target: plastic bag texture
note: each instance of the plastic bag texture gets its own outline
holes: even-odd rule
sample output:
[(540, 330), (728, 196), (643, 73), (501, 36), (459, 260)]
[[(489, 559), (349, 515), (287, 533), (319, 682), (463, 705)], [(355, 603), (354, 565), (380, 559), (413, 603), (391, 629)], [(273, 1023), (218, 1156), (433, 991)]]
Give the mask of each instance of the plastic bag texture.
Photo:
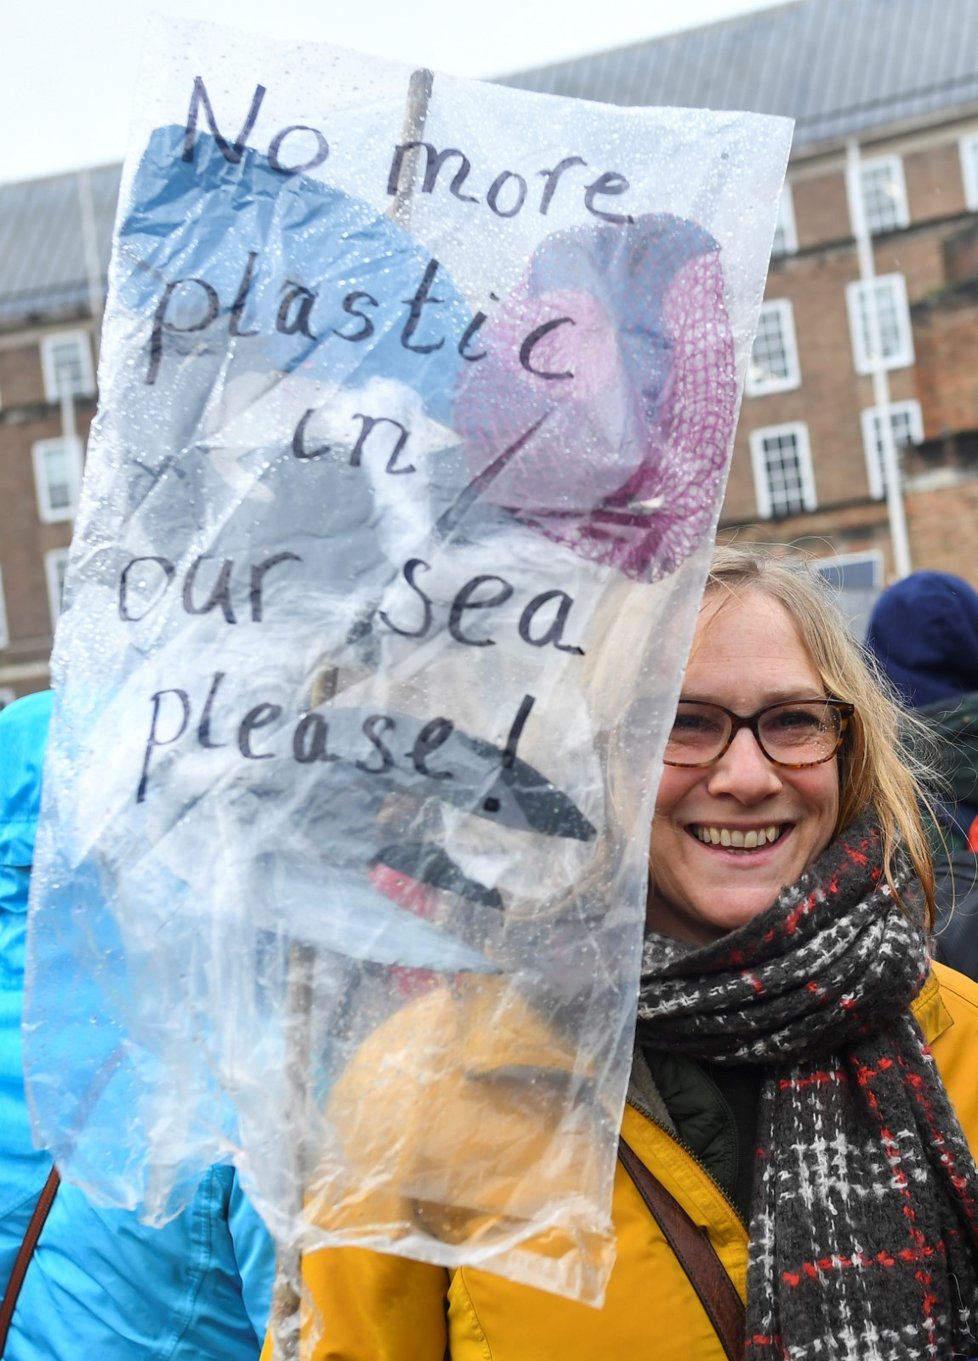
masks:
[(25, 1044), (35, 1128), (67, 1173), (97, 1197), (164, 1220), (182, 1205), (208, 1163), (234, 1158), (268, 1224), (287, 1246), (356, 1243), (450, 1265), (467, 1262), (595, 1303), (611, 1267), (610, 1185), (630, 1059), (654, 790), (715, 529), (790, 139), (789, 122), (743, 114), (609, 108), (418, 72), (324, 47), (277, 45), (196, 24), (157, 20), (150, 32), (117, 220), (99, 373), (100, 393), (54, 658), (56, 698), (34, 882)]

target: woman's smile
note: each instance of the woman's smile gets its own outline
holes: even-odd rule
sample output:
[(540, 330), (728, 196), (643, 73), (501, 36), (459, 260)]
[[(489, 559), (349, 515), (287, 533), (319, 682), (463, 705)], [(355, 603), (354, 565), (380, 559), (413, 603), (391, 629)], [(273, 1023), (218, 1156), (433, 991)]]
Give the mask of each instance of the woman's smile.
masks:
[(779, 840), (784, 830), (783, 825), (773, 823), (766, 826), (749, 828), (724, 826), (711, 826), (692, 824), (688, 830), (704, 845), (740, 850), (752, 851), (772, 845)]

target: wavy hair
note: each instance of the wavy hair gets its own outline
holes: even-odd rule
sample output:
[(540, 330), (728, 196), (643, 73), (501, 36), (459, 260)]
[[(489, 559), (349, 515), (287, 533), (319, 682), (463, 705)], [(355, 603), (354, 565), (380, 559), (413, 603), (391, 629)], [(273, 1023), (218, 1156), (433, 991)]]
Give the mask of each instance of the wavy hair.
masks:
[(899, 900), (891, 867), (898, 848), (907, 854), (924, 891), (928, 924), (933, 925), (935, 913), (933, 860), (926, 832), (926, 819), (934, 817), (929, 791), (935, 787), (933, 738), (924, 724), (901, 708), (892, 688), (872, 658), (852, 636), (849, 626), (831, 597), (829, 586), (806, 558), (788, 556), (762, 545), (727, 545), (716, 548), (706, 586), (706, 598), (722, 590), (735, 597), (743, 590), (760, 591), (781, 604), (788, 612), (829, 696), (852, 703), (856, 709), (848, 727), (840, 761), (840, 809), (835, 835), (862, 814), (873, 809), (882, 831), (884, 868), (888, 883)]

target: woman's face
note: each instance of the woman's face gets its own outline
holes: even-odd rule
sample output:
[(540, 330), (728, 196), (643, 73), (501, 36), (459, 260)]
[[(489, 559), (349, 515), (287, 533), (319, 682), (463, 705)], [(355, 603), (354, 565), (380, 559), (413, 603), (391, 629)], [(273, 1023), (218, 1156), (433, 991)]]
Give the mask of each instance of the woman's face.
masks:
[[(748, 921), (771, 904), (781, 888), (795, 880), (829, 844), (836, 825), (840, 802), (838, 758), (803, 769), (780, 768), (766, 758), (749, 729), (741, 728), (722, 757), (704, 769), (664, 766), (652, 829), (649, 927), (681, 940), (705, 945)], [(748, 589), (736, 597), (713, 590), (703, 603), (682, 690), (683, 699), (714, 702), (742, 716), (779, 701), (823, 697), (827, 691), (785, 607), (760, 591)], [(704, 843), (700, 836), (715, 831), (764, 833), (764, 844), (748, 849)]]

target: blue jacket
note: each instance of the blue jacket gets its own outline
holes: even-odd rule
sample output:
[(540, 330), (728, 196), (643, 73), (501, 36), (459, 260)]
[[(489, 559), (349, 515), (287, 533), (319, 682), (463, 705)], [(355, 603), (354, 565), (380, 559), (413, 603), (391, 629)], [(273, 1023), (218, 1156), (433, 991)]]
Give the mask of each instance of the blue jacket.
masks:
[[(94, 1208), (75, 1186), (61, 1184), (21, 1290), (3, 1361), (165, 1361), (256, 1361), (266, 1326), (274, 1268), (274, 1251), (267, 1232), (243, 1194), (233, 1168), (224, 1166), (209, 1169), (188, 1208), (163, 1228), (148, 1228), (130, 1211)], [(29, 876), (38, 814), (44, 749), (51, 710), (51, 694), (38, 694), (19, 701), (0, 712), (0, 1293), (4, 1288), (37, 1197), (51, 1168), (50, 1156), (32, 1146), (22, 1073), (21, 1024)]]

